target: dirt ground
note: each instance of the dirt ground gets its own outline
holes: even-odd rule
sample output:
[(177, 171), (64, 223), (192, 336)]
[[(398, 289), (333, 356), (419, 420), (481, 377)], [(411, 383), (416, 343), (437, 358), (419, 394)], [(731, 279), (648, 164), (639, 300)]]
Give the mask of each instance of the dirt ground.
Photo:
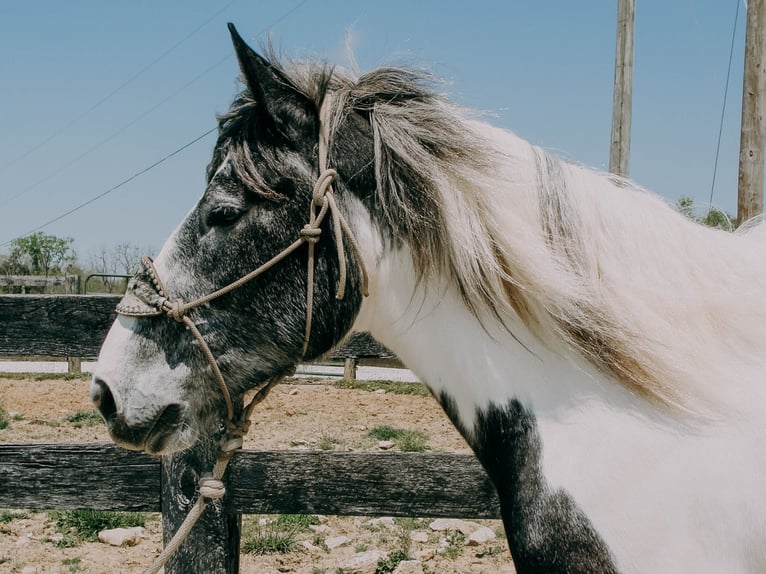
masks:
[[(375, 520), (368, 517), (330, 517), (312, 517), (313, 525), (292, 528), (293, 550), (260, 555), (243, 551), (240, 572), (247, 574), (265, 574), (291, 572), (302, 574), (339, 574), (349, 572), (375, 572), (375, 567), (354, 571), (350, 564), (366, 552), (382, 550), (392, 558), (405, 554), (412, 561), (398, 570), (428, 574), (510, 574), (514, 572), (500, 521), (476, 520), (438, 531), (431, 528), (432, 518)], [(380, 450), (379, 440), (368, 435), (382, 425), (425, 433), (427, 449), (451, 452), (469, 452), (466, 444), (453, 428), (433, 398), (394, 393), (384, 382), (369, 390), (335, 388), (332, 381), (295, 380), (277, 387), (256, 410), (251, 428), (244, 449), (293, 449)], [(0, 509), (0, 573), (141, 573), (161, 550), (160, 515), (148, 515), (145, 536), (133, 547), (114, 547), (98, 542), (86, 542), (64, 549), (50, 513), (17, 509)], [(0, 442), (78, 442), (110, 440), (102, 424), (86, 414), (91, 412), (87, 381), (52, 379), (13, 379), (0, 377), (0, 405), (7, 413), (8, 426), (0, 430)], [(281, 531), (276, 516), (246, 516), (243, 541)], [(481, 526), (494, 532), (493, 539), (468, 546), (468, 536)]]

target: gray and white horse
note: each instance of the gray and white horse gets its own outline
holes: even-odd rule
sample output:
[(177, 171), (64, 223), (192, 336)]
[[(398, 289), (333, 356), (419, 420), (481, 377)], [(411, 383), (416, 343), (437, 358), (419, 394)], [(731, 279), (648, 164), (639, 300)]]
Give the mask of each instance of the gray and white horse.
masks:
[[(369, 330), (424, 381), (476, 453), (498, 490), (511, 552), (519, 572), (741, 573), (766, 571), (766, 283), (762, 227), (735, 234), (700, 227), (629, 182), (559, 160), (507, 132), (485, 125), (432, 90), (428, 77), (407, 69), (385, 68), (357, 77), (321, 64), (284, 64), (254, 53), (231, 28), (245, 88), (222, 117), (204, 195), (164, 245), (155, 263), (137, 275), (101, 352), (91, 391), (117, 444), (160, 455), (184, 449), (218, 429), (224, 408), (223, 390), (210, 381), (217, 368), (236, 406), (245, 392), (331, 350), (352, 330)], [(248, 274), (301, 238), (307, 240), (255, 278), (218, 297), (184, 309), (183, 320), (193, 324), (204, 344), (186, 333), (179, 308)], [(328, 208), (316, 181), (329, 173), (333, 203)], [(307, 232), (301, 231), (322, 205), (331, 213)], [(165, 311), (179, 321), (153, 316), (141, 317), (143, 307)], [(364, 267), (369, 273), (369, 297), (364, 297)], [(214, 359), (207, 360), (199, 347), (206, 346)]]

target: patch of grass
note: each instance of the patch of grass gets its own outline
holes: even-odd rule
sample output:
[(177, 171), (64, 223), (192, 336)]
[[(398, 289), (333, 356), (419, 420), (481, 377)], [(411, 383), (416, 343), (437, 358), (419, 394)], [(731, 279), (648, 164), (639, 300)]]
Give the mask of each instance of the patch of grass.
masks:
[(376, 565), (375, 574), (389, 574), (394, 571), (400, 562), (410, 559), (412, 541), (409, 534), (409, 530), (405, 529), (400, 526), (397, 538), (397, 547), (391, 552), (387, 558), (379, 560)]
[(277, 516), (276, 525), (283, 528), (292, 528), (294, 527), (300, 530), (308, 530), (310, 525), (319, 525), (320, 523), (319, 519), (314, 515), (300, 514), (285, 514)]
[(502, 546), (494, 545), (487, 548), (479, 551), (475, 553), (476, 558), (482, 558), (495, 556), (499, 555), (503, 555), (507, 552)]
[(462, 555), (463, 550), (465, 546), (465, 537), (460, 531), (456, 531), (450, 533), (447, 539), (447, 546), (442, 550), (442, 554), (446, 557), (452, 560), (455, 560)]
[(67, 422), (72, 423), (75, 428), (88, 427), (103, 424), (104, 421), (100, 414), (96, 411), (78, 411), (69, 415), (65, 419)]
[(54, 511), (51, 516), (58, 532), (64, 534), (63, 544), (69, 534), (77, 541), (97, 541), (98, 532), (105, 529), (124, 528), (139, 526), (144, 527), (147, 518), (144, 513), (112, 512), (93, 510)]
[(428, 435), (420, 431), (392, 427), (388, 425), (381, 425), (373, 428), (368, 434), (369, 437), (378, 440), (390, 440), (394, 441), (400, 450), (410, 452), (422, 452), (427, 449)]
[[(289, 523), (293, 519), (288, 519), (288, 523), (280, 525), (279, 520), (265, 525), (259, 525), (256, 518), (243, 523), (242, 540), (242, 550), (246, 553), (260, 555), (276, 553), (287, 554), (297, 549), (297, 534), (302, 527), (298, 525)], [(285, 516), (303, 516), (301, 515), (281, 515)]]
[(0, 523), (7, 523), (17, 519), (25, 519), (29, 517), (29, 515), (27, 512), (19, 511), (4, 510), (0, 510)]
[(411, 546), (412, 542), (409, 535), (409, 531), (400, 528), (398, 535), (398, 540), (397, 548), (390, 552), (387, 558), (379, 560), (376, 565), (375, 574), (389, 574), (394, 571), (400, 562), (410, 559)]
[(80, 571), (81, 559), (82, 558), (76, 557), (72, 558), (62, 559), (62, 565), (68, 567), (68, 571), (71, 573), (75, 573)]
[(407, 532), (413, 531), (420, 527), (422, 522), (419, 518), (409, 517), (395, 517), (394, 522), (398, 527)]
[(317, 446), (319, 449), (327, 451), (336, 449), (334, 447), (342, 442), (335, 437), (328, 435), (324, 435), (318, 440)]
[(0, 430), (7, 428), (10, 424), (10, 419), (4, 405), (0, 402)]
[(422, 383), (416, 383), (393, 381), (376, 380), (368, 381), (354, 381), (340, 380), (334, 382), (334, 386), (340, 389), (363, 390), (373, 392), (379, 389), (384, 389), (387, 393), (403, 395), (424, 396), (430, 396), (431, 394), (426, 385)]

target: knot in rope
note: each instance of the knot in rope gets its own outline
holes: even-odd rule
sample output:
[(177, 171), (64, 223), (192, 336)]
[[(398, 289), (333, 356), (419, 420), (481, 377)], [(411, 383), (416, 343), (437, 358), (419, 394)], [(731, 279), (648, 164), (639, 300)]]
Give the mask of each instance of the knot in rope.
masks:
[(186, 307), (184, 302), (181, 298), (177, 298), (171, 301), (165, 301), (163, 306), (166, 310), (168, 316), (172, 318), (176, 321), (180, 323), (184, 323), (184, 318), (186, 311)]
[(325, 197), (331, 185), (338, 175), (336, 169), (328, 168), (321, 172), (314, 186), (313, 193), (313, 203), (318, 206), (322, 205)]
[(222, 499), (225, 494), (226, 490), (222, 481), (210, 476), (204, 476), (200, 479), (199, 488), (200, 497), (210, 500)]
[(315, 244), (319, 241), (321, 234), (321, 229), (310, 224), (306, 224), (300, 231), (300, 236), (305, 239), (306, 242)]

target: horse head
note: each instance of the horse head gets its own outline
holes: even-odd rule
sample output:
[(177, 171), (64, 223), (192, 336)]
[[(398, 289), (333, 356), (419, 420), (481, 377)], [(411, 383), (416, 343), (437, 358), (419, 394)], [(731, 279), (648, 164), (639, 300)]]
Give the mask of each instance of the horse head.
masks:
[[(333, 72), (322, 67), (313, 94), (301, 89), (277, 66), (253, 51), (229, 25), (245, 88), (219, 120), (219, 135), (207, 173), (205, 193), (163, 246), (154, 263), (146, 258), (144, 268), (131, 280), (126, 296), (118, 308), (119, 314), (103, 345), (90, 394), (105, 419), (113, 440), (128, 448), (163, 454), (190, 447), (201, 433), (213, 433), (219, 428), (225, 407), (240, 411), (245, 391), (256, 388), (266, 392), (272, 383), (302, 360), (310, 360), (327, 352), (350, 331), (363, 299), (363, 268), (353, 252), (354, 240), (342, 213), (359, 212), (361, 190), (372, 181), (372, 136), (364, 128), (364, 116), (355, 114), (343, 122), (345, 153), (339, 153), (323, 137), (330, 115), (323, 106)], [(257, 276), (209, 300), (203, 298), (261, 268)], [(281, 261), (269, 263), (276, 255)]]

